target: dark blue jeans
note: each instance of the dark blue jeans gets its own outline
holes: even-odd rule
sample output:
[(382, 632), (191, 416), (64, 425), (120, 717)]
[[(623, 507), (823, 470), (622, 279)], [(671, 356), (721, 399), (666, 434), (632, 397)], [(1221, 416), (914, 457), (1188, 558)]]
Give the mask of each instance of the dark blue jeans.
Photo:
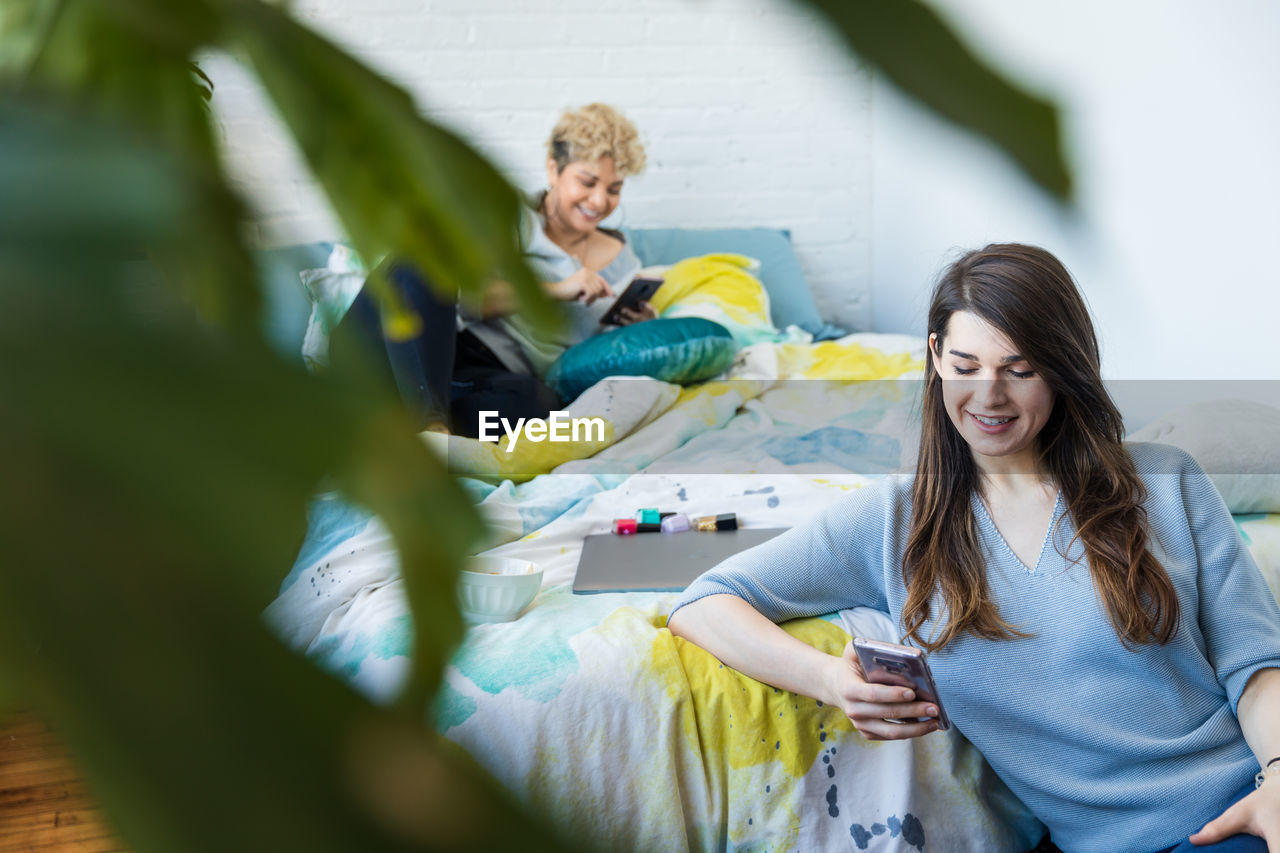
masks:
[(453, 433), (473, 438), (477, 436), (480, 411), (493, 411), (509, 419), (545, 418), (562, 404), (558, 396), (534, 376), (510, 372), (480, 340), (469, 332), (457, 332), (457, 301), (435, 294), (413, 267), (400, 262), (387, 266), (388, 279), (409, 308), (419, 315), (423, 327), (417, 336), (407, 341), (391, 341), (384, 336), (378, 306), (367, 292), (362, 289), (331, 340), (331, 357), (335, 366), (357, 346), (377, 365), (387, 384), (398, 393), (418, 430), (439, 422), (448, 425)]

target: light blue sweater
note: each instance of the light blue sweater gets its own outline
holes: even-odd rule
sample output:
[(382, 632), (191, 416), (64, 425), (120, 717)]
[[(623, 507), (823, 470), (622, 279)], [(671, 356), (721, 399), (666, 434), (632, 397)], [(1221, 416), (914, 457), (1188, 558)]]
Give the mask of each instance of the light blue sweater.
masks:
[[(1179, 596), (1182, 617), (1176, 637), (1168, 645), (1142, 645), (1131, 651), (1120, 642), (1093, 587), (1079, 542), (1063, 557), (1075, 529), (1060, 500), (1053, 513), (1057, 524), (1032, 572), (1023, 567), (1001, 537), (979, 499), (972, 500), (993, 598), (1005, 620), (1036, 635), (1028, 639), (988, 641), (965, 634), (929, 658), (943, 702), (955, 726), (980, 750), (1013, 791), (1050, 829), (1055, 843), (1070, 853), (1156, 850), (1173, 845), (1217, 815), (1259, 768), (1233, 714), (1242, 690), (1255, 670), (1280, 666), (1280, 609), (1243, 543), (1226, 508), (1207, 476), (1190, 456), (1169, 446), (1139, 444), (1128, 447), (1147, 489), (1152, 551), (1168, 571)], [(775, 622), (863, 605), (886, 611), (899, 627), (906, 594), (900, 567), (910, 520), (910, 477), (895, 476), (847, 495), (807, 523), (723, 563), (691, 584), (675, 609), (714, 592), (738, 594)]]

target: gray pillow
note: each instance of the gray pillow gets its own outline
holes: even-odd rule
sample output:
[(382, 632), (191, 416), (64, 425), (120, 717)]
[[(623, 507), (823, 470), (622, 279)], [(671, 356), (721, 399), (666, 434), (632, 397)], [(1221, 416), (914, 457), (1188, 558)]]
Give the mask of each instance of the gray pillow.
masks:
[(1179, 447), (1192, 455), (1211, 478), (1233, 514), (1265, 513), (1280, 512), (1280, 409), (1254, 402), (1228, 399), (1194, 404), (1174, 411), (1129, 436), (1129, 441), (1162, 443)]
[(793, 250), (788, 231), (768, 228), (734, 228), (712, 229), (677, 228), (635, 228), (623, 230), (633, 250), (646, 266), (673, 264), (690, 257), (714, 253), (732, 253), (746, 255), (760, 262), (758, 277), (769, 295), (772, 322), (779, 330), (794, 324), (814, 335), (817, 340), (837, 338), (845, 334), (845, 330), (823, 323), (798, 260)]

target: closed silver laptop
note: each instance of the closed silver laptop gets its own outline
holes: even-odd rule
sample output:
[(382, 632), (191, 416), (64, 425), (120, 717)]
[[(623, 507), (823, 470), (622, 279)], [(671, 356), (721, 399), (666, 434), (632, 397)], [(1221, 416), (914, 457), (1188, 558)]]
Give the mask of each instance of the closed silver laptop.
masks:
[(573, 586), (574, 593), (646, 591), (682, 591), (703, 572), (737, 553), (764, 542), (784, 532), (785, 528), (747, 528), (730, 531), (665, 533), (638, 533), (633, 535), (595, 534), (586, 537)]

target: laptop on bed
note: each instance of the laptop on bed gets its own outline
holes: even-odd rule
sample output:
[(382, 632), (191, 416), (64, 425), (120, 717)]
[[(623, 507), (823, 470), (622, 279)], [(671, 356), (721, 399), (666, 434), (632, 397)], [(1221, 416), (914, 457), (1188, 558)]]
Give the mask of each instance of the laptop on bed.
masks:
[(703, 572), (733, 555), (770, 539), (783, 532), (786, 528), (746, 528), (719, 532), (643, 533), (633, 535), (595, 534), (586, 536), (573, 586), (573, 593), (629, 592), (634, 591), (682, 591)]

